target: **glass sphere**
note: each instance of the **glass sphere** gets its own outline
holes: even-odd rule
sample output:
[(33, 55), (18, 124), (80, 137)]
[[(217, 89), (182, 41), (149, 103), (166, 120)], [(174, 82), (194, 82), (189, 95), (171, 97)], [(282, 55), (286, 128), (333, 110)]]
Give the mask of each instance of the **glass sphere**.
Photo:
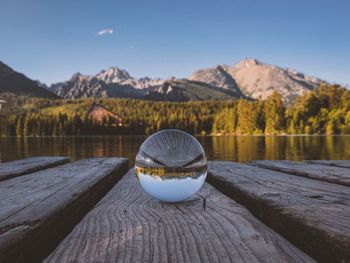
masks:
[(198, 191), (204, 183), (207, 173), (207, 161), (203, 147), (194, 137), (187, 133), (179, 130), (170, 129), (158, 132), (152, 135), (144, 141), (139, 150), (136, 157), (135, 166), (136, 174), (139, 182), (144, 190), (152, 196), (162, 201), (169, 202), (177, 202), (182, 201), (190, 197)]

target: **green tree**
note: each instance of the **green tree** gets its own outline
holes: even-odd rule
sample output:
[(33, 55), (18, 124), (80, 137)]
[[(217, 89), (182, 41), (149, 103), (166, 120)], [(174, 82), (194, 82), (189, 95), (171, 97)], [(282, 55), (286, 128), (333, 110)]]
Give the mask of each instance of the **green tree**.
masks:
[(238, 134), (261, 134), (262, 132), (261, 128), (258, 124), (259, 116), (260, 113), (256, 103), (255, 102), (242, 99), (240, 99), (237, 105), (237, 129), (236, 129)]
[(21, 114), (17, 120), (16, 129), (16, 135), (19, 136), (23, 136), (24, 120), (23, 114), (22, 116)]
[(281, 95), (275, 91), (267, 98), (267, 99), (264, 105), (265, 107), (264, 111), (265, 113), (265, 123), (266, 121), (265, 132), (267, 134), (278, 134), (284, 131), (285, 129), (285, 109)]

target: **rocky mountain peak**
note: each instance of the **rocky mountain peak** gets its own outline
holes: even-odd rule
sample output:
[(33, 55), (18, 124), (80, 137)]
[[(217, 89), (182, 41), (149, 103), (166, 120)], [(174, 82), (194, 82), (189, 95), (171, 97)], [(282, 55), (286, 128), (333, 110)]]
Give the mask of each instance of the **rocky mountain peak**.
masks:
[(73, 74), (70, 80), (70, 81), (74, 82), (79, 81), (82, 79), (88, 77), (86, 76), (85, 76), (79, 72), (77, 72)]
[(264, 63), (254, 58), (248, 58), (240, 61), (233, 66), (219, 65), (213, 68), (199, 70), (193, 73), (189, 79), (206, 83), (224, 89), (235, 91), (235, 94), (256, 99), (260, 97), (265, 99), (275, 91), (276, 91), (282, 95), (285, 102), (288, 103), (292, 102), (296, 97), (302, 95), (312, 89), (324, 81), (314, 77), (306, 75), (295, 70), (279, 67), (278, 66)]
[(242, 97), (242, 95), (235, 81), (230, 74), (227, 73), (225, 69), (226, 66), (222, 65), (219, 65), (214, 68), (199, 70), (193, 73), (189, 78), (189, 80), (203, 82), (211, 85), (217, 87), (232, 91), (233, 93), (237, 94), (238, 97)]
[(269, 64), (263, 63), (255, 59), (245, 59), (233, 66), (227, 68), (227, 72), (235, 79), (240, 89), (245, 96), (256, 99), (260, 97), (264, 100), (275, 91), (281, 94), (285, 102), (288, 103), (292, 102), (296, 97), (302, 95), (321, 83), (322, 81), (306, 75), (295, 70), (284, 68)]
[(239, 62), (234, 66), (238, 67), (248, 67), (260, 65), (265, 64), (260, 61), (254, 58), (248, 58), (244, 59)]
[(118, 67), (111, 67), (105, 71), (101, 71), (100, 73), (96, 75), (97, 78), (104, 81), (106, 83), (117, 83), (128, 80), (132, 78), (126, 70), (119, 69)]

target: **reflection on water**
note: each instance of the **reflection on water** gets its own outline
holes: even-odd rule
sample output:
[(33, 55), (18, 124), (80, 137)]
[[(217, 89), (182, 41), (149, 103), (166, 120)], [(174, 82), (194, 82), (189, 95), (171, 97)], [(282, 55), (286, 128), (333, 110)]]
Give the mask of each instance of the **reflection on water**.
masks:
[[(283, 159), (292, 160), (315, 159), (350, 159), (350, 136), (240, 136), (225, 136), (221, 137), (196, 137), (203, 146), (209, 160), (232, 160), (242, 162), (265, 159)], [(131, 166), (135, 158), (136, 154), (145, 137), (141, 136), (109, 136), (103, 137), (68, 137), (62, 138), (58, 137), (54, 138), (49, 137), (33, 138), (0, 138), (0, 160), (1, 162), (33, 156), (48, 155), (59, 155), (68, 156), (73, 160), (89, 157), (114, 156), (123, 156), (129, 158)]]

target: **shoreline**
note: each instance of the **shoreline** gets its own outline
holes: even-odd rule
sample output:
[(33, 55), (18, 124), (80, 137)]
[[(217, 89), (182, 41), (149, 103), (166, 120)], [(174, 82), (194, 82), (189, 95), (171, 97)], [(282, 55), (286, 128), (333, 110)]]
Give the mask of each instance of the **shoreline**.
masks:
[[(194, 135), (192, 136), (199, 137), (253, 137), (346, 137), (350, 136), (350, 134), (334, 134), (330, 135), (324, 134), (274, 134), (276, 135), (268, 134), (258, 134), (254, 135), (242, 134), (234, 134), (228, 135), (230, 134), (217, 135), (213, 134), (209, 135), (205, 135), (197, 134), (199, 135)], [(117, 134), (115, 135), (83, 135), (51, 136), (0, 136), (0, 140), (2, 138), (81, 138), (102, 137), (147, 137), (151, 135), (143, 135), (141, 134), (137, 135)]]

